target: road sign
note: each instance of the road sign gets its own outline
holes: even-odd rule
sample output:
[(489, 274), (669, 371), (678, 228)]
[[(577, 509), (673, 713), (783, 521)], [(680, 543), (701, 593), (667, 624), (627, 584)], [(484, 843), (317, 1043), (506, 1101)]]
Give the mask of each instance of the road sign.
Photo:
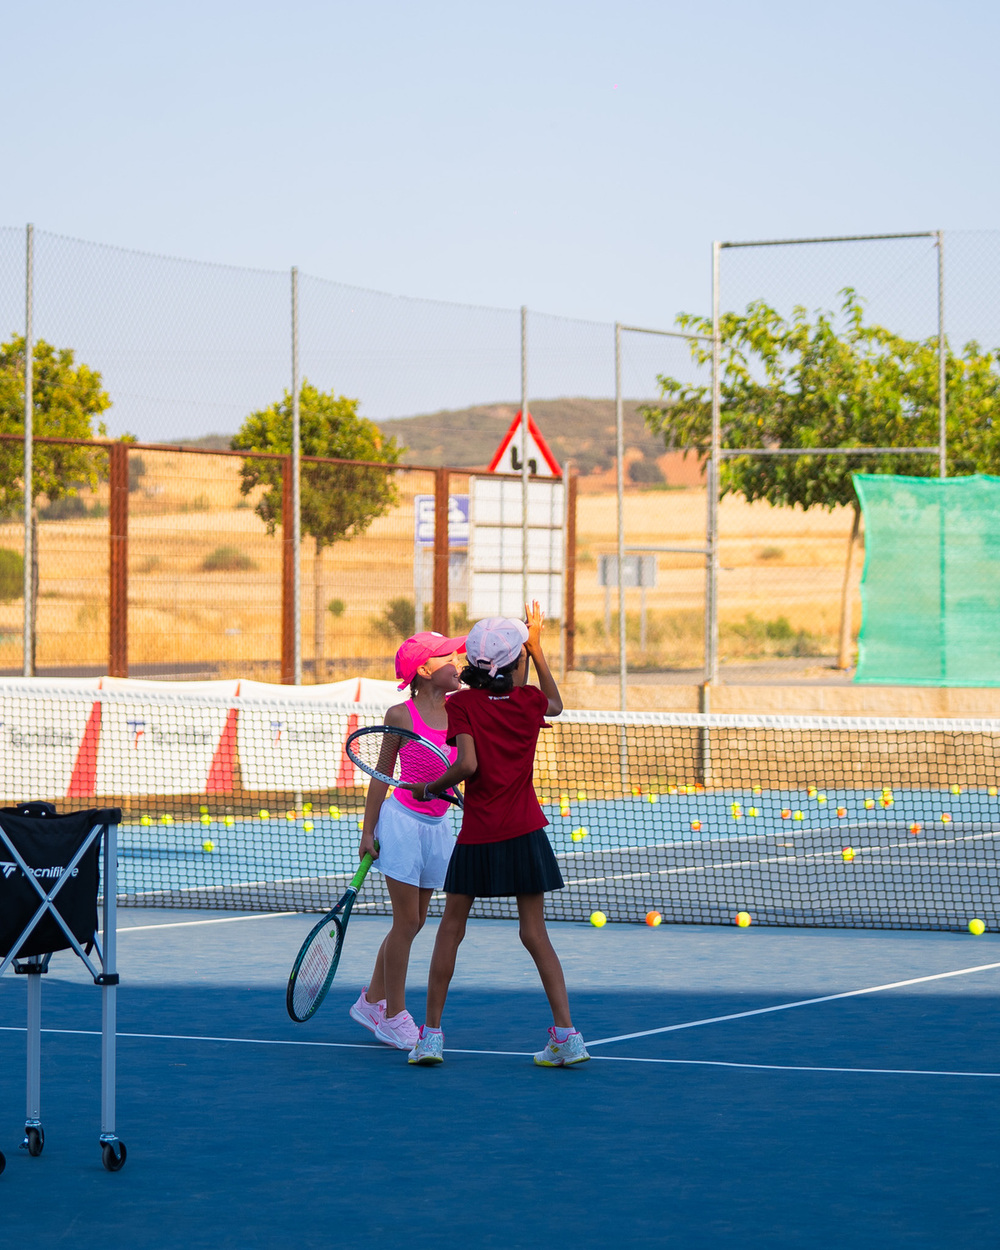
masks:
[[(522, 452), (523, 433), (522, 428), (522, 413), (518, 412), (488, 467), (488, 472), (495, 473), (522, 472), (523, 467)], [(562, 477), (562, 471), (529, 413), (528, 418), (528, 436), (527, 449), (529, 474), (550, 477)]]
[[(657, 583), (657, 561), (655, 555), (625, 555), (622, 567), (624, 588), (640, 587), (645, 588), (655, 587)], [(618, 556), (613, 554), (600, 554), (598, 558), (597, 585), (605, 587), (618, 586)]]
[[(464, 547), (468, 545), (469, 529), (469, 495), (448, 495), (448, 535), (449, 547)], [(414, 496), (415, 529), (414, 534), (415, 545), (419, 547), (433, 546), (435, 526), (435, 496), (423, 494)]]

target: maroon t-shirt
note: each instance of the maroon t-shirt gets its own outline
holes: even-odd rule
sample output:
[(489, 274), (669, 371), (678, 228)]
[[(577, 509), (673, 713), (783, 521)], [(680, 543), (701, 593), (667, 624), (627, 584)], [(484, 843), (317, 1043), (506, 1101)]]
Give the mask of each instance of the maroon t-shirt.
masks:
[(538, 734), (544, 723), (549, 698), (536, 686), (525, 685), (499, 696), (476, 689), (461, 689), (447, 700), (447, 743), (454, 743), (460, 733), (473, 737), (477, 759), (477, 772), (465, 781), (465, 808), (458, 842), (464, 844), (497, 842), (521, 836), (548, 825), (533, 789), (533, 765)]

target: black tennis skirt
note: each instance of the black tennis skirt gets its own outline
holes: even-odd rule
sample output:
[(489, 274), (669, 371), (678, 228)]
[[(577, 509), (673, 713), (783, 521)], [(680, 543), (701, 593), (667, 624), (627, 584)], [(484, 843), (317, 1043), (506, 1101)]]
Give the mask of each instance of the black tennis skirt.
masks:
[(550, 892), (564, 887), (564, 881), (554, 853), (543, 828), (515, 838), (483, 844), (455, 844), (443, 888), (445, 892), (484, 898)]

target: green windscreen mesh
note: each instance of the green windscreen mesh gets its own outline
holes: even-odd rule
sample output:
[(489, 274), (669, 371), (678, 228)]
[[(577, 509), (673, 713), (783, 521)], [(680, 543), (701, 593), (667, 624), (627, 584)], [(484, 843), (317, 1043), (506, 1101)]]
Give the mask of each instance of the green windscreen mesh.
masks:
[(912, 685), (1000, 686), (1000, 477), (982, 475), (944, 479), (856, 473), (854, 483), (863, 511), (866, 554), (861, 588), (863, 611), (856, 681)]

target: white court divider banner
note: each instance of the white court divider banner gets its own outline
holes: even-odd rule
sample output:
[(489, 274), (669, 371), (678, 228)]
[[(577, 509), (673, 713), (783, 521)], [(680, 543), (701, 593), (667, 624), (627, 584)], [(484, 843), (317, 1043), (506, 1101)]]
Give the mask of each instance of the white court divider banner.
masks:
[[(331, 701), (328, 687), (270, 687), (271, 698), (255, 696), (244, 699), (244, 689), (241, 685), (238, 731), (238, 747), (242, 788), (248, 791), (313, 791), (366, 785), (367, 777), (351, 765), (343, 750), (347, 736), (361, 724), (380, 723), (385, 708), (359, 704), (353, 700)], [(351, 684), (357, 689), (357, 678)]]
[(79, 772), (88, 776), (92, 770), (85, 747), (89, 725), (96, 714), (98, 725), (100, 704), (86, 697), (88, 692), (99, 692), (101, 677), (74, 679), (18, 678), (0, 679), (0, 801), (6, 804), (37, 800), (55, 800), (93, 792), (79, 790)]
[(408, 689), (398, 690), (398, 682), (372, 679), (368, 678), (359, 678), (358, 702), (374, 705), (383, 704), (385, 710), (397, 703), (406, 701), (409, 697)]
[(94, 792), (102, 795), (207, 794), (232, 791), (235, 761), (237, 681), (193, 682), (158, 682), (107, 677), (101, 687), (119, 697), (102, 705)]

